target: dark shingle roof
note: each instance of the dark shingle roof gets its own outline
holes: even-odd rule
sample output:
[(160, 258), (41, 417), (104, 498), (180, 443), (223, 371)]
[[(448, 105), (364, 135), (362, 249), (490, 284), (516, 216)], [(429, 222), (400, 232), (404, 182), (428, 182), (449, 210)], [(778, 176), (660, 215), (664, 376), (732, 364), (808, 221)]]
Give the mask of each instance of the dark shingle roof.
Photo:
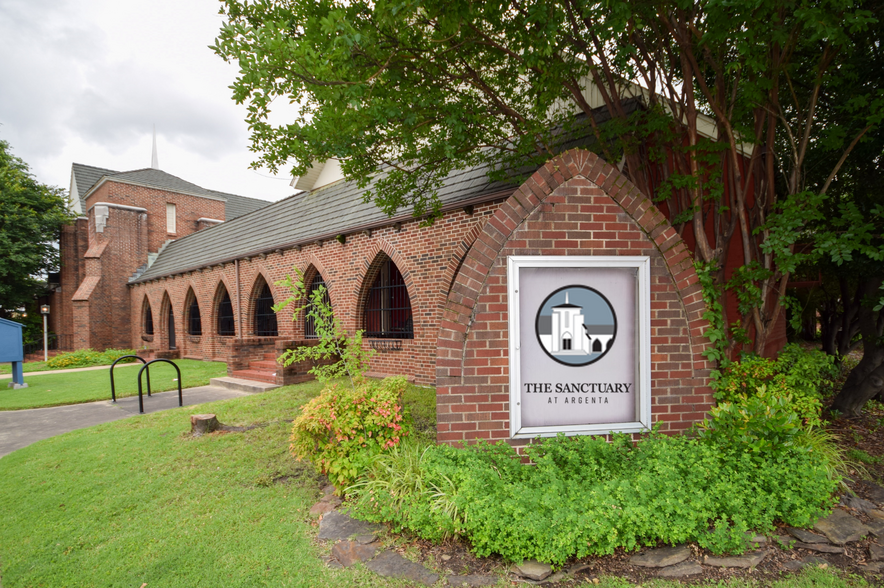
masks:
[[(319, 238), (329, 238), (364, 228), (384, 225), (394, 221), (373, 203), (363, 201), (362, 194), (373, 185), (361, 190), (355, 181), (342, 181), (308, 192), (300, 193), (228, 222), (206, 229), (169, 243), (151, 266), (132, 282), (145, 281), (279, 248), (311, 242)], [(539, 166), (530, 163), (511, 171), (512, 181), (489, 181), (490, 163), (450, 173), (437, 192), (443, 208), (462, 206), (507, 196)], [(595, 140), (582, 115), (575, 118), (576, 130), (565, 131), (560, 140), (563, 150), (575, 147), (591, 147)], [(595, 123), (602, 124), (610, 119), (606, 108), (596, 109)], [(638, 107), (637, 101), (627, 101), (628, 113)], [(403, 210), (396, 218), (410, 218), (411, 210)]]
[(207, 190), (216, 197), (226, 199), (225, 210), (226, 221), (228, 221), (248, 213), (265, 207), (271, 203), (269, 201), (216, 191), (214, 190)]
[(81, 206), (81, 210), (85, 213), (85, 202), (84, 195), (104, 176), (120, 173), (114, 170), (81, 164), (73, 163), (72, 168), (78, 194), (71, 194), (71, 199), (76, 198), (80, 200)]
[[(329, 238), (361, 227), (391, 223), (390, 218), (372, 202), (364, 203), (362, 196), (364, 189), (359, 188), (356, 182), (340, 181), (310, 192), (300, 193), (228, 222), (206, 229), (169, 243), (153, 264), (136, 281), (143, 281), (208, 265), (236, 257), (294, 244), (308, 242), (320, 237)], [(487, 175), (488, 165), (484, 165), (451, 173), (438, 193), (443, 206), (466, 204), (491, 196), (503, 197), (503, 191), (516, 189), (517, 185), (500, 181), (490, 182)], [(411, 216), (409, 211), (398, 216)]]
[(219, 199), (220, 195), (214, 194), (208, 190), (163, 171), (158, 169), (150, 168), (119, 173), (110, 177), (109, 179), (139, 184), (172, 192), (183, 193), (206, 197), (214, 199)]
[(124, 172), (74, 163), (72, 167), (76, 182), (78, 194), (70, 196), (79, 198), (82, 212), (86, 211), (85, 195), (103, 177), (113, 180), (137, 184), (178, 193), (183, 193), (225, 201), (225, 212), (226, 220), (230, 220), (268, 205), (268, 201), (252, 198), (206, 189), (158, 169), (149, 168)]

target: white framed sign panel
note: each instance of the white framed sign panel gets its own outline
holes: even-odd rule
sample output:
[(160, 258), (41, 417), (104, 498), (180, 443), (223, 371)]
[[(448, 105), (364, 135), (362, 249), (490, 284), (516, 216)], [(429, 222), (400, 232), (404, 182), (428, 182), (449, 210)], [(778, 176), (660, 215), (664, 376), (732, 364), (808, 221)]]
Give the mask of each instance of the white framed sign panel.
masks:
[(650, 258), (646, 256), (508, 256), (509, 369), (510, 387), (510, 438), (530, 438), (541, 436), (642, 432), (651, 429), (650, 339)]

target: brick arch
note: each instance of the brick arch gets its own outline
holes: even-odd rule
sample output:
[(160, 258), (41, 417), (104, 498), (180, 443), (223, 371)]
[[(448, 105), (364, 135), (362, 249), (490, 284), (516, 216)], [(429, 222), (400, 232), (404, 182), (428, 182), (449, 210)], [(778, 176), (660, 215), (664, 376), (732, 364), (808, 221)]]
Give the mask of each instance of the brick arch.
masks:
[(304, 260), (304, 267), (302, 271), (304, 276), (305, 284), (309, 285), (316, 273), (321, 274), (330, 292), (332, 282), (330, 274), (321, 261), (312, 251)]
[[(478, 317), (480, 297), (506, 305), (506, 295), (488, 296), (489, 286), (506, 291), (505, 249), (516, 254), (540, 254), (651, 255), (660, 281), (665, 276), (678, 299), (662, 305), (680, 314), (680, 331), (686, 334), (685, 352), (652, 360), (652, 374), (667, 373), (666, 390), (676, 390), (662, 402), (654, 396), (663, 379), (652, 382), (652, 420), (667, 422), (663, 430), (686, 429), (690, 421), (700, 420), (713, 401), (708, 386), (711, 365), (702, 354), (710, 345), (703, 335), (709, 323), (701, 316), (706, 309), (690, 252), (663, 214), (620, 172), (593, 153), (575, 148), (549, 161), (516, 190), (487, 220), (464, 260), (444, 303), (437, 342), (436, 366), (438, 437), (439, 442), (455, 442), (478, 438), (508, 438), (509, 396), (501, 393), (507, 386), (509, 368), (498, 365), (484, 376), (476, 360), (477, 353), (467, 345)], [(543, 235), (533, 235), (541, 245), (533, 248), (528, 240), (513, 240), (514, 233), (530, 221), (537, 226), (551, 226), (567, 215), (567, 224), (578, 228), (588, 215), (617, 217), (623, 213), (635, 230), (607, 234), (602, 227), (580, 227), (587, 245), (577, 245), (566, 236), (571, 227), (545, 240)], [(585, 192), (607, 203), (604, 216), (588, 208), (589, 197), (579, 195)], [(663, 326), (652, 318), (652, 357), (665, 337), (654, 335)], [(494, 350), (499, 356), (509, 357), (505, 344)], [(658, 300), (652, 276), (652, 309)], [(669, 358), (680, 368), (663, 368)], [(505, 311), (500, 313), (499, 321), (507, 320)], [(686, 408), (677, 415), (669, 410)]]
[(481, 233), (484, 226), (484, 221), (479, 221), (468, 233), (455, 248), (450, 257), (444, 273), (441, 279), (442, 287), (439, 292), (436, 307), (438, 309), (444, 308), (447, 299), (454, 285), (460, 269), (475, 241)]
[[(303, 270), (303, 280), (306, 294), (309, 294), (311, 284), (317, 275), (322, 276), (332, 309), (334, 313), (340, 302), (338, 297), (346, 297), (346, 293), (339, 292), (343, 289), (333, 289), (329, 275), (321, 262), (317, 259), (315, 255), (311, 254), (306, 261), (306, 269)], [(306, 338), (306, 312), (299, 312), (295, 320), (296, 325), (295, 330), (302, 338)]]
[(192, 300), (196, 300), (198, 306), (200, 310), (201, 330), (204, 330), (203, 323), (204, 304), (200, 304), (200, 298), (197, 293), (197, 290), (192, 281), (189, 281), (186, 288), (185, 293), (182, 310), (182, 314), (183, 330), (186, 334), (191, 335), (190, 330), (190, 309)]
[[(153, 307), (150, 301), (150, 297), (146, 291), (143, 296), (140, 314), (140, 322), (139, 331), (142, 336), (155, 336), (157, 329), (156, 318), (154, 318)], [(151, 326), (153, 333), (147, 333), (146, 328), (146, 318), (147, 310), (151, 311), (152, 324)]]
[(234, 287), (231, 294), (231, 288), (224, 276), (220, 276), (214, 290), (211, 301), (209, 333), (214, 336), (219, 337), (228, 337), (232, 335), (219, 335), (218, 330), (218, 326), (219, 308), (222, 296), (222, 286), (230, 298), (233, 309), (233, 315), (236, 335), (241, 334), (242, 325), (237, 320), (236, 306), (232, 303), (235, 302), (234, 295), (236, 291)]
[[(401, 255), (395, 247), (385, 240), (379, 238), (371, 246), (362, 260), (363, 266), (355, 282), (358, 286), (358, 295), (355, 299), (352, 314), (356, 330), (361, 329), (363, 324), (363, 314), (368, 291), (373, 283), (382, 264), (387, 258), (391, 259), (397, 267), (406, 285), (413, 317), (415, 313), (414, 298), (416, 291), (410, 267), (405, 257)], [(418, 338), (420, 324), (413, 322), (414, 339)]]
[[(160, 348), (164, 350), (169, 350), (170, 338), (168, 328), (168, 320), (170, 312), (175, 319), (174, 304), (168, 291), (165, 288), (161, 297), (160, 308), (160, 317), (159, 330), (155, 324), (154, 332), (160, 334)], [(174, 321), (176, 334), (176, 349), (178, 339), (177, 335), (179, 330), (179, 319)]]
[(316, 274), (320, 274), (323, 278), (333, 309), (339, 303), (341, 298), (346, 298), (346, 292), (342, 292), (334, 288), (335, 282), (330, 271), (315, 254), (310, 253), (305, 260), (305, 267), (303, 270), (304, 285), (308, 287), (314, 278)]
[(265, 268), (259, 267), (255, 269), (255, 274), (251, 286), (247, 291), (246, 300), (243, 319), (244, 335), (255, 336), (255, 322), (254, 317), (256, 305), (256, 300), (262, 288), (265, 283), (269, 286), (275, 302), (279, 297), (275, 291), (272, 282), (266, 278), (267, 273)]

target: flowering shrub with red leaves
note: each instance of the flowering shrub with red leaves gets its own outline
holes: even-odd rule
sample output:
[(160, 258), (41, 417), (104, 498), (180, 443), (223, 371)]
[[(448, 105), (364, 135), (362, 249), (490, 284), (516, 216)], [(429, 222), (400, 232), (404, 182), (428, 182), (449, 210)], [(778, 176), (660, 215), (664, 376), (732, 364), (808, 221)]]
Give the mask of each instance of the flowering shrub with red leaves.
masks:
[(332, 383), (318, 396), (306, 404), (293, 424), (290, 451), (299, 460), (308, 459), (340, 489), (352, 484), (368, 464), (372, 456), (396, 446), (409, 433), (403, 420), (402, 397), (406, 384), (405, 377), (397, 376), (378, 381), (365, 381), (353, 387)]

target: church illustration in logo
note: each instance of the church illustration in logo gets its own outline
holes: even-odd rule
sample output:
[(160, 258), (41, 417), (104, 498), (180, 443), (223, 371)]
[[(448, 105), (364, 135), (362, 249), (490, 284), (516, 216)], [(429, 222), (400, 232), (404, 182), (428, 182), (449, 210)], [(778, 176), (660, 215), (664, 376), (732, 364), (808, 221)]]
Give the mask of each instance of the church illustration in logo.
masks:
[(536, 326), (536, 333), (541, 346), (552, 359), (565, 365), (578, 366), (588, 365), (602, 358), (613, 345), (616, 335), (616, 316), (607, 298), (594, 289), (585, 286), (573, 285), (556, 290), (545, 299), (537, 313)]

